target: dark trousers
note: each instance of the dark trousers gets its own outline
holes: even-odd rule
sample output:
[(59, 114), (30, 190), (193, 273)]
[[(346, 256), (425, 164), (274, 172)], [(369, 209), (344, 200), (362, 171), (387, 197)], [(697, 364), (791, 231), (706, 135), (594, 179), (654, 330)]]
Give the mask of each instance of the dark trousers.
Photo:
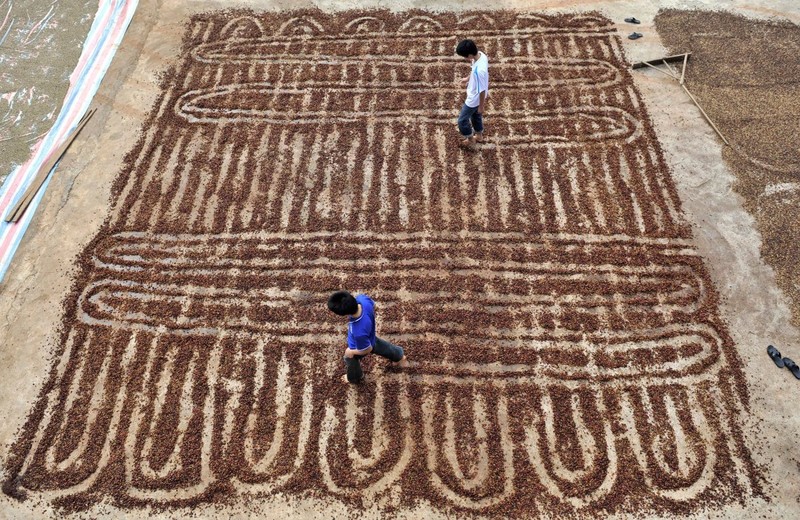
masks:
[[(398, 362), (403, 358), (404, 352), (402, 348), (380, 338), (376, 338), (376, 342), (371, 352), (387, 359), (393, 362)], [(366, 355), (358, 355), (351, 358), (342, 357), (347, 367), (347, 378), (350, 383), (358, 383), (363, 377), (363, 373), (360, 360)]]
[(465, 137), (469, 137), (473, 135), (473, 128), (475, 133), (482, 133), (484, 129), (482, 114), (478, 113), (478, 107), (468, 107), (465, 103), (461, 110), (458, 120), (458, 125), (460, 133)]

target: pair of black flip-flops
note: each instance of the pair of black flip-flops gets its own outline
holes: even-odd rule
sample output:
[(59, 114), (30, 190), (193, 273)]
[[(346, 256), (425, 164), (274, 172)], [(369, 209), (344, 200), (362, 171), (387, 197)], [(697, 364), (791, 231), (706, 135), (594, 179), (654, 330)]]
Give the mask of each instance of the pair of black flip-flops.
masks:
[[(637, 32), (632, 32), (628, 37), (628, 39), (635, 40), (640, 38), (644, 36), (642, 34)], [(636, 24), (640, 24), (641, 22), (637, 19), (633, 17), (629, 17), (631, 18), (625, 18), (624, 21), (628, 23)]]
[(768, 355), (779, 368), (786, 368), (793, 374), (795, 378), (800, 379), (800, 367), (794, 361), (787, 357), (782, 357), (779, 351), (774, 346), (770, 345), (767, 348)]

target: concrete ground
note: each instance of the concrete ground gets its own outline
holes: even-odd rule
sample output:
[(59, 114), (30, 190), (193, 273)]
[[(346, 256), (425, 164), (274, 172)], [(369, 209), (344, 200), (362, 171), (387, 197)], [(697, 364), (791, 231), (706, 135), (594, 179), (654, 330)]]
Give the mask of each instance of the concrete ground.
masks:
[[(111, 183), (121, 168), (124, 154), (133, 146), (140, 127), (158, 93), (158, 75), (168, 67), (177, 53), (185, 20), (193, 13), (233, 6), (227, 2), (166, 2), (143, 0), (94, 103), (99, 111), (63, 160), (0, 291), (0, 366), (3, 374), (0, 401), (0, 460), (5, 460), (8, 448), (43, 384), (52, 362), (50, 354), (62, 316), (61, 303), (70, 289), (73, 260), (95, 234), (106, 216)], [(722, 301), (720, 310), (743, 361), (750, 394), (750, 414), (739, 419), (756, 463), (764, 469), (768, 501), (752, 500), (745, 505), (696, 513), (695, 518), (791, 518), (800, 516), (800, 450), (795, 443), (800, 421), (790, 406), (800, 384), (787, 370), (777, 370), (764, 351), (769, 343), (779, 346), (786, 355), (800, 359), (800, 332), (791, 326), (787, 302), (775, 283), (773, 271), (759, 258), (760, 239), (751, 216), (743, 210), (740, 198), (732, 191), (733, 176), (722, 160), (721, 143), (703, 117), (674, 81), (650, 69), (633, 73), (662, 144), (686, 214), (693, 227), (696, 246), (705, 260)], [(659, 7), (725, 9), (756, 18), (780, 17), (800, 24), (800, 6), (792, 0), (676, 1), (523, 1), (509, 0), (491, 3), (467, 1), (397, 1), (391, 4), (393, 11), (414, 8), (445, 10), (510, 8), (540, 11), (579, 11), (598, 10), (616, 22), (622, 35), (635, 29), (646, 36), (638, 41), (623, 40), (630, 61), (657, 57), (665, 54), (651, 23)], [(329, 518), (347, 513), (343, 505), (277, 497), (269, 501), (254, 501), (227, 508), (212, 506), (192, 511), (175, 510), (155, 513), (144, 510), (122, 512), (104, 504), (83, 513), (89, 517), (174, 517), (189, 516), (246, 518), (255, 513), (267, 518)], [(301, 2), (259, 0), (233, 4), (261, 10), (276, 10), (315, 6), (327, 11), (382, 6), (377, 2), (334, 1)], [(15, 501), (0, 494), (0, 518), (37, 518), (57, 515), (48, 504)], [(399, 512), (398, 517), (436, 516), (427, 505), (417, 510)], [(643, 24), (634, 27), (621, 21), (635, 15)]]

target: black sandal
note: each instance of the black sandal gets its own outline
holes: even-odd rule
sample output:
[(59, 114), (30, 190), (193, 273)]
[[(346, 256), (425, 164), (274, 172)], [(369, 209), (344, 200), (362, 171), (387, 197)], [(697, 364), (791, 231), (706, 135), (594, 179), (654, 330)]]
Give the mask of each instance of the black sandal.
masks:
[(631, 18), (625, 18), (624, 21), (628, 23), (638, 24), (642, 23), (639, 20), (633, 17), (629, 17)]
[(778, 368), (782, 368), (785, 366), (785, 362), (781, 357), (780, 353), (774, 346), (770, 345), (767, 348), (767, 352), (770, 358), (771, 358)]
[(640, 38), (644, 36), (642, 34), (637, 32), (632, 32), (628, 37), (628, 39), (635, 40)]
[(789, 369), (795, 377), (796, 379), (800, 379), (800, 368), (794, 361), (789, 358), (783, 358), (783, 362), (785, 367)]

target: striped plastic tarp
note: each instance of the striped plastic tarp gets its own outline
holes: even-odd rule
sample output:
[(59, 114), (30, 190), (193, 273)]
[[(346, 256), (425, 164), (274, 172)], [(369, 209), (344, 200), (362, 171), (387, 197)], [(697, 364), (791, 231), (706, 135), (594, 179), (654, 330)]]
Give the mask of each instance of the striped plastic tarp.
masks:
[(15, 223), (4, 222), (7, 216), (33, 180), (38, 170), (85, 114), (106, 72), (136, 9), (139, 0), (100, 0), (97, 14), (85, 41), (79, 61), (70, 78), (70, 85), (61, 110), (52, 128), (36, 148), (31, 158), (8, 176), (0, 189), (0, 267), (0, 282), (4, 278), (16, 250), (43, 196), (52, 175), (47, 179), (20, 220)]

